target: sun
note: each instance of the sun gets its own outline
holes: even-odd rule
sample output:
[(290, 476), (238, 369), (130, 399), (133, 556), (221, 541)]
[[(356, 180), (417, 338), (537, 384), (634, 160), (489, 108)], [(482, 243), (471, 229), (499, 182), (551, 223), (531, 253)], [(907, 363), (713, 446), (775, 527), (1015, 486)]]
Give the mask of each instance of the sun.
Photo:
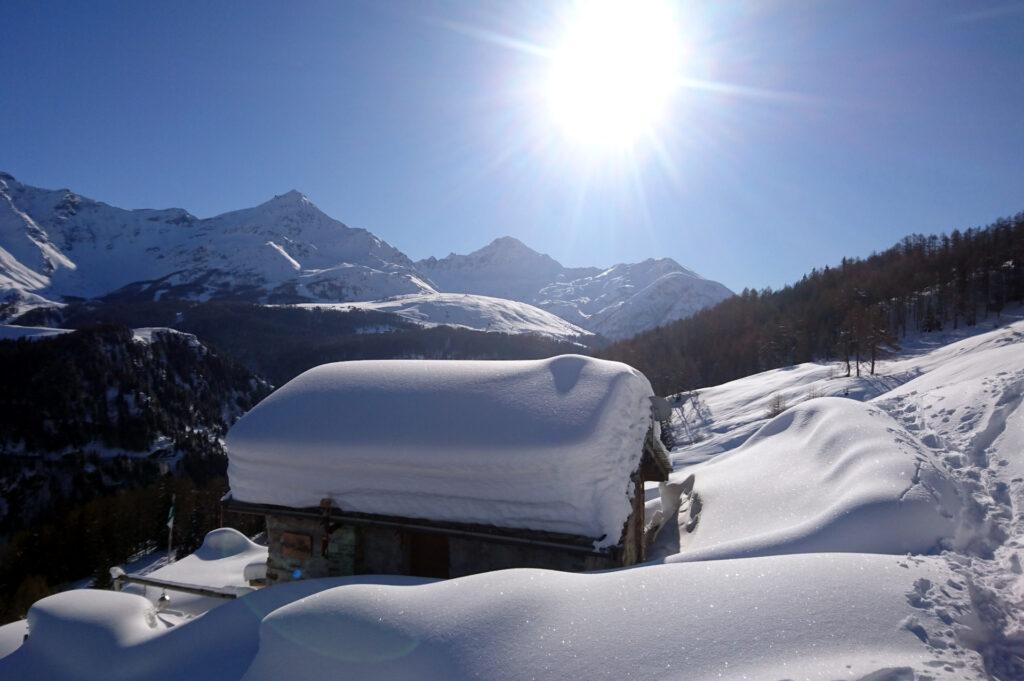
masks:
[(547, 103), (552, 119), (567, 137), (588, 147), (616, 149), (632, 147), (640, 137), (655, 130), (665, 117), (676, 88), (681, 50), (677, 25), (672, 8), (665, 0), (597, 0), (577, 3), (566, 21), (566, 30), (562, 40), (552, 53), (546, 91)]

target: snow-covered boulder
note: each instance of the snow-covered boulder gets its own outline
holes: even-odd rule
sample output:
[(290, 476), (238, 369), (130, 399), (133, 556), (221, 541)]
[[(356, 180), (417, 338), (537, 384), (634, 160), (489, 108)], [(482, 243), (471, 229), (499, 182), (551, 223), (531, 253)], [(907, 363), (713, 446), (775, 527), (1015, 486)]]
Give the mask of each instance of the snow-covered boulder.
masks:
[(631, 475), (639, 466), (645, 439), (652, 424), (649, 381), (625, 364), (566, 354), (552, 359), (520, 361), (362, 361), (328, 364), (309, 370), (279, 389), (236, 423), (227, 439), (231, 496), (237, 501), (295, 507), (316, 507), (325, 497), (346, 511), (567, 533), (596, 539), (598, 548), (617, 543), (630, 512)]

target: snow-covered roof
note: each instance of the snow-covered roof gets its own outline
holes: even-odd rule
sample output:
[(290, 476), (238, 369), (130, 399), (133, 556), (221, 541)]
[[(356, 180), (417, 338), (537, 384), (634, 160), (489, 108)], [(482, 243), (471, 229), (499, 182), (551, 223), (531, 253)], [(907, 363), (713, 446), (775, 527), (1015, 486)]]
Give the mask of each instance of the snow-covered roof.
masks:
[(325, 497), (346, 511), (568, 533), (602, 539), (596, 546), (617, 544), (630, 510), (630, 476), (640, 463), (644, 441), (651, 424), (651, 385), (641, 373), (625, 364), (566, 354), (552, 359), (513, 361), (395, 360), (332, 363), (309, 370), (276, 391), (236, 423), (227, 437), (231, 494), (238, 501), (296, 507), (314, 507)]

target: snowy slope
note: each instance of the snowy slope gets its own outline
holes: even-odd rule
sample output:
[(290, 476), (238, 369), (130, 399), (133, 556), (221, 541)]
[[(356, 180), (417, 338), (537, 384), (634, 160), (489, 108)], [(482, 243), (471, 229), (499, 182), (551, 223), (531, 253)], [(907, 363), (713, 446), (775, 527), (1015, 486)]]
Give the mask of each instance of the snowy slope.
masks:
[(0, 174), (0, 286), (8, 297), (22, 299), (21, 307), (29, 306), (34, 295), (57, 301), (65, 296), (91, 298), (118, 292), (151, 300), (167, 295), (200, 299), (228, 296), (291, 300), (368, 300), (392, 295), (433, 290), (414, 272), (411, 261), (402, 253), (365, 230), (350, 228), (322, 213), (306, 198), (294, 190), (258, 206), (206, 219), (197, 218), (182, 210), (123, 210), (62, 190), (44, 190), (21, 184), (8, 174)]
[(953, 544), (964, 511), (956, 487), (933, 453), (883, 410), (851, 400), (831, 397), (809, 400), (773, 418), (739, 448), (689, 472), (698, 474), (697, 490), (704, 505), (696, 531), (683, 534), (671, 560), (699, 561), (724, 557), (825, 552), (927, 553)]
[(589, 331), (574, 325), (555, 315), (528, 304), (506, 299), (471, 294), (423, 293), (395, 297), (382, 300), (348, 304), (301, 304), (302, 307), (345, 310), (358, 309), (392, 313), (421, 326), (430, 327), (444, 325), (497, 333), (516, 334), (529, 333), (561, 340), (571, 340), (591, 335)]
[(620, 264), (598, 274), (569, 281), (550, 284), (540, 291), (537, 305), (577, 324), (612, 339), (625, 338), (647, 329), (690, 316), (701, 309), (715, 304), (731, 296), (733, 292), (717, 282), (707, 280), (667, 258), (658, 260), (651, 259), (635, 264)]
[[(431, 679), (804, 679), (878, 681), (1024, 679), (1024, 320), (943, 345), (916, 349), (881, 363), (878, 377), (845, 378), (833, 366), (809, 364), (760, 374), (704, 391), (675, 414), (675, 482), (694, 474), (694, 497), (684, 500), (683, 512), (661, 531), (652, 564), (598, 574), (579, 575), (533, 570), (510, 570), (427, 584), (368, 577), (290, 583), (251, 594), (172, 629), (147, 625), (149, 601), (125, 601), (116, 594), (50, 597), (32, 609), (30, 641), (0, 661), (0, 679), (340, 679), (344, 678)], [(779, 415), (767, 413), (775, 393), (791, 405)], [(698, 522), (687, 531), (689, 512), (699, 506)]]
[(619, 264), (604, 270), (600, 268), (566, 268), (549, 256), (538, 253), (512, 237), (503, 237), (468, 255), (451, 254), (443, 259), (430, 258), (416, 262), (416, 268), (442, 291), (461, 292), (503, 297), (533, 304), (579, 326), (613, 339), (628, 337), (646, 329), (689, 316), (732, 295), (724, 285), (703, 278), (668, 258), (647, 260), (632, 264)]
[[(673, 451), (677, 481), (694, 474), (697, 522), (693, 529), (686, 503), (674, 527), (665, 527), (658, 539), (657, 554), (669, 562), (810, 551), (939, 552), (956, 576), (953, 588), (935, 588), (928, 582), (913, 599), (922, 610), (944, 613), (972, 611), (961, 627), (953, 626), (954, 643), (942, 643), (951, 650), (969, 648), (981, 652), (989, 678), (1024, 678), (1024, 469), (1024, 320), (985, 332), (982, 326), (967, 331), (979, 334), (938, 346), (926, 340), (910, 343), (913, 350), (879, 364), (878, 375), (846, 378), (835, 366), (807, 364), (757, 375), (705, 390), (676, 410), (674, 433), (681, 445)], [(791, 403), (807, 400), (771, 419), (767, 409), (774, 394)], [(851, 400), (817, 399), (822, 395), (847, 395)], [(661, 506), (657, 497), (647, 502), (652, 513)]]

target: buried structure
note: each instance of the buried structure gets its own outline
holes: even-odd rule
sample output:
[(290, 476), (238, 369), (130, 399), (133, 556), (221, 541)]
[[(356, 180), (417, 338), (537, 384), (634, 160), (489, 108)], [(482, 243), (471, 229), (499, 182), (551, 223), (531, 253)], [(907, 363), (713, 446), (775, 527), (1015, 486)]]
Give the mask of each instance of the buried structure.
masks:
[(225, 510), (266, 516), (269, 550), (267, 578), (271, 583), (301, 578), (373, 573), (447, 578), (505, 568), (528, 567), (581, 571), (629, 565), (644, 560), (644, 481), (666, 481), (671, 468), (652, 411), (651, 385), (637, 370), (619, 363), (569, 355), (539, 361), (446, 361), (400, 360), (340, 362), (312, 368), (279, 389), (237, 422), (228, 436), (230, 494), (224, 500)]

